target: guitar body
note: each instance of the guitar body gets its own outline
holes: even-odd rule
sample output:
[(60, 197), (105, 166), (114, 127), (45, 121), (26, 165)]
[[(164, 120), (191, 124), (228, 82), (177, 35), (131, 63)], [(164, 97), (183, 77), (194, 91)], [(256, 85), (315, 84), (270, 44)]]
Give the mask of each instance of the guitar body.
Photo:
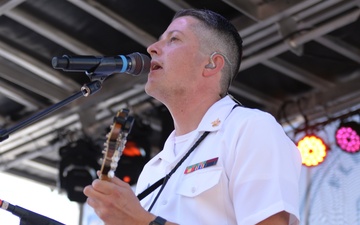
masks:
[(113, 177), (123, 150), (125, 146), (126, 142), (127, 135), (129, 134), (133, 124), (134, 118), (128, 115), (130, 110), (125, 109), (121, 109), (114, 118), (114, 122), (111, 126), (111, 130), (107, 135), (107, 140), (104, 144), (105, 147), (103, 151), (103, 156), (102, 165), (100, 171), (100, 180), (109, 180)]

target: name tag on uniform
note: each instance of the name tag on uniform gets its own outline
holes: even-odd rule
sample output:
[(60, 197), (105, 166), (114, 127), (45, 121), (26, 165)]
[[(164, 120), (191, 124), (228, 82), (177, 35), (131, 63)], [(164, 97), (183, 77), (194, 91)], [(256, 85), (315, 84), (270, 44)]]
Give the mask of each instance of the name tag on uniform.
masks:
[(201, 162), (195, 164), (187, 167), (186, 168), (184, 172), (184, 174), (188, 174), (197, 170), (212, 166), (216, 165), (218, 160), (218, 157), (211, 159)]

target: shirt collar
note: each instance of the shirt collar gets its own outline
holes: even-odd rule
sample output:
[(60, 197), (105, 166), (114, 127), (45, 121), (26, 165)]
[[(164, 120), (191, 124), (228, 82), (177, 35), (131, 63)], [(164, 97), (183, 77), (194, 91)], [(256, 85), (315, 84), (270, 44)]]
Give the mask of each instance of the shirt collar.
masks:
[[(226, 96), (212, 105), (205, 114), (199, 125), (196, 130), (198, 131), (193, 134), (189, 139), (190, 143), (194, 143), (195, 139), (200, 137), (201, 133), (207, 131), (211, 132), (219, 130), (222, 126), (225, 120), (232, 110), (235, 104), (235, 103), (230, 96)], [(170, 151), (166, 150), (167, 151), (162, 151), (155, 157), (158, 159), (162, 159), (167, 161), (171, 161), (175, 156), (173, 150), (174, 144), (175, 130), (169, 136), (166, 141), (164, 145), (164, 149), (171, 149)]]
[(205, 114), (199, 125), (197, 129), (199, 132), (210, 131), (215, 131), (221, 129), (222, 126), (225, 120), (228, 116), (232, 110), (232, 109), (235, 104), (235, 103), (231, 98), (230, 96), (225, 96), (225, 97), (221, 99), (212, 105)]

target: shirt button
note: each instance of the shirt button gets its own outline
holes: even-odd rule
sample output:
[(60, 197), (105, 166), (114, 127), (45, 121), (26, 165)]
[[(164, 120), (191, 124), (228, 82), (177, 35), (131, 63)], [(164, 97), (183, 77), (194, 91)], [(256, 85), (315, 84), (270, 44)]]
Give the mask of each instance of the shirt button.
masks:
[(196, 187), (192, 187), (191, 190), (192, 193), (195, 193), (196, 191)]

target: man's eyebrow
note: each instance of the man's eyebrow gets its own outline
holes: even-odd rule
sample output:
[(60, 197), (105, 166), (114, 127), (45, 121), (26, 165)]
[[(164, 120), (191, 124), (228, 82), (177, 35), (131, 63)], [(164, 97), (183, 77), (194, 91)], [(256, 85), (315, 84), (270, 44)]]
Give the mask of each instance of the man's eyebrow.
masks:
[(158, 41), (161, 40), (166, 36), (170, 36), (174, 33), (184, 33), (179, 30), (172, 30), (167, 33), (162, 34), (158, 39)]

